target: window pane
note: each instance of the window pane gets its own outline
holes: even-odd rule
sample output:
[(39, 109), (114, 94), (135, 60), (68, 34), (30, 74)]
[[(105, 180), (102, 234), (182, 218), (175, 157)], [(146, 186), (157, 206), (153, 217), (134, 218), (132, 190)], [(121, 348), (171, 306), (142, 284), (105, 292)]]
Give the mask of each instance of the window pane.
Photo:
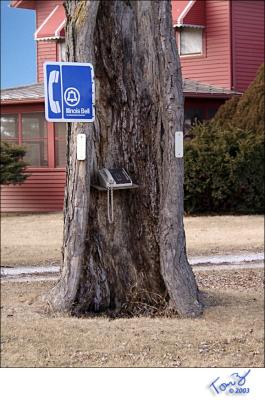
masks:
[(66, 163), (66, 124), (64, 123), (55, 123), (55, 163), (56, 167), (65, 167)]
[(24, 159), (30, 166), (41, 167), (48, 167), (48, 157), (47, 144), (47, 140), (38, 140), (40, 141), (34, 140), (36, 141), (29, 141), (23, 142), (23, 145), (26, 149), (26, 156), (25, 154)]
[(190, 54), (201, 54), (202, 52), (202, 29), (196, 28), (183, 28), (180, 32), (180, 53), (181, 55)]
[(1, 118), (1, 140), (8, 141), (10, 141), (18, 143), (18, 119), (17, 115), (2, 115)]
[(47, 137), (46, 123), (44, 117), (44, 113), (32, 113), (28, 114), (22, 114), (22, 143), (26, 148), (27, 152), (24, 158), (31, 166), (40, 167), (47, 167), (48, 165)]
[(22, 135), (23, 139), (42, 138), (46, 137), (47, 136), (46, 131), (46, 122), (44, 117), (44, 113), (38, 112), (40, 113), (36, 113), (24, 114), (22, 116)]

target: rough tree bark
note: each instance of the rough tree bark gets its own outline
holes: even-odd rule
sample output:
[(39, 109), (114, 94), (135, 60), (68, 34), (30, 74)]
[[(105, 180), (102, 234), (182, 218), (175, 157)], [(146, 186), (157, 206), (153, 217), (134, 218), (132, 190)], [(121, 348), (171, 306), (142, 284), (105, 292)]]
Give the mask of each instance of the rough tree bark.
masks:
[[(181, 316), (198, 316), (202, 310), (195, 278), (186, 258), (185, 237), (183, 222), (183, 160), (174, 157), (174, 132), (183, 128), (183, 101), (181, 72), (172, 25), (170, 1), (72, 1), (65, 1), (67, 16), (67, 40), (69, 61), (90, 62), (94, 65), (96, 82), (96, 123), (73, 123), (68, 126), (68, 147), (67, 184), (65, 198), (63, 255), (60, 281), (48, 296), (49, 303), (55, 310), (79, 313), (90, 311), (98, 312), (110, 309), (117, 312), (122, 309), (133, 310), (136, 304), (155, 305), (160, 298), (171, 304)], [(124, 167), (139, 186), (136, 190), (114, 191), (114, 204), (115, 222), (111, 225), (107, 221), (106, 194), (90, 187), (95, 180), (97, 170), (104, 167)], [(87, 161), (76, 161), (76, 133), (85, 133), (87, 137)]]

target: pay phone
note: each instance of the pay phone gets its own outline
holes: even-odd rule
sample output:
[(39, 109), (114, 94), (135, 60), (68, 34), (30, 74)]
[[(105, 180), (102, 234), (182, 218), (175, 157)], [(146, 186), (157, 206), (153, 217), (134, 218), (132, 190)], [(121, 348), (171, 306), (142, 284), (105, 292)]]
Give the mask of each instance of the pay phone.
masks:
[(133, 185), (131, 178), (123, 168), (116, 168), (108, 169), (104, 168), (98, 171), (98, 176), (100, 185), (107, 189), (107, 201), (108, 219), (109, 223), (113, 223), (114, 219), (113, 194), (113, 189), (131, 188)]
[(116, 188), (123, 187), (132, 186), (132, 181), (128, 174), (127, 173), (123, 168), (118, 168), (108, 169), (104, 168), (104, 169), (99, 170), (99, 178), (100, 184), (104, 187), (108, 188), (109, 187)]

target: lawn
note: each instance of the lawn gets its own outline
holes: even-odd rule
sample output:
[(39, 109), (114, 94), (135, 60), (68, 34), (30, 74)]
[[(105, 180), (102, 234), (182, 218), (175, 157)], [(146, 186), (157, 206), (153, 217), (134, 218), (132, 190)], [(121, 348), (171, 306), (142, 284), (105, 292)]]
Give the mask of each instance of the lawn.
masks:
[[(2, 216), (1, 221), (1, 265), (47, 265), (53, 263), (58, 264), (60, 261), (60, 255), (62, 243), (63, 223), (63, 217), (62, 213), (47, 214), (15, 215)], [(230, 253), (244, 251), (262, 251), (264, 246), (264, 220), (263, 216), (215, 216), (211, 217), (187, 217), (184, 219), (186, 233), (188, 256)]]
[[(147, 317), (111, 319), (105, 316), (77, 318), (67, 315), (52, 315), (41, 301), (41, 295), (46, 292), (53, 286), (55, 282), (2, 282), (1, 289), (1, 367), (243, 367), (263, 367), (264, 340), (263, 269), (231, 270), (195, 271), (197, 281), (202, 294), (205, 307), (203, 315), (195, 320), (189, 319), (162, 317), (151, 318)], [(2, 265), (43, 265), (59, 263), (62, 238), (62, 214), (55, 214), (4, 216), (1, 223), (2, 237)], [(243, 252), (250, 251), (263, 251), (263, 216), (221, 216), (219, 217), (185, 217), (188, 254), (192, 256)]]
[(264, 329), (263, 321), (264, 313), (262, 284), (263, 270), (242, 270), (240, 271), (198, 272), (197, 279), (203, 294), (206, 307), (203, 316), (195, 320), (189, 319), (159, 317), (153, 318), (110, 319), (106, 317), (84, 318), (76, 318), (65, 315), (50, 315), (38, 298), (52, 286), (51, 282), (17, 283), (2, 283), (2, 337), (1, 341), (2, 353), (2, 367), (243, 367), (263, 367), (263, 337)]

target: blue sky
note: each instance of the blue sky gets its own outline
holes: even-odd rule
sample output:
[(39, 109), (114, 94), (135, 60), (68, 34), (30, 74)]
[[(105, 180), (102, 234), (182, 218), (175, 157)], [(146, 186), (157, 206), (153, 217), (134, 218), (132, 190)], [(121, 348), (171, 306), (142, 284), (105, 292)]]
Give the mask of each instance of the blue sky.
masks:
[(35, 29), (35, 12), (31, 10), (8, 8), (9, 0), (0, 0), (1, 6), (1, 88), (19, 86), (36, 82), (36, 48), (33, 36)]

